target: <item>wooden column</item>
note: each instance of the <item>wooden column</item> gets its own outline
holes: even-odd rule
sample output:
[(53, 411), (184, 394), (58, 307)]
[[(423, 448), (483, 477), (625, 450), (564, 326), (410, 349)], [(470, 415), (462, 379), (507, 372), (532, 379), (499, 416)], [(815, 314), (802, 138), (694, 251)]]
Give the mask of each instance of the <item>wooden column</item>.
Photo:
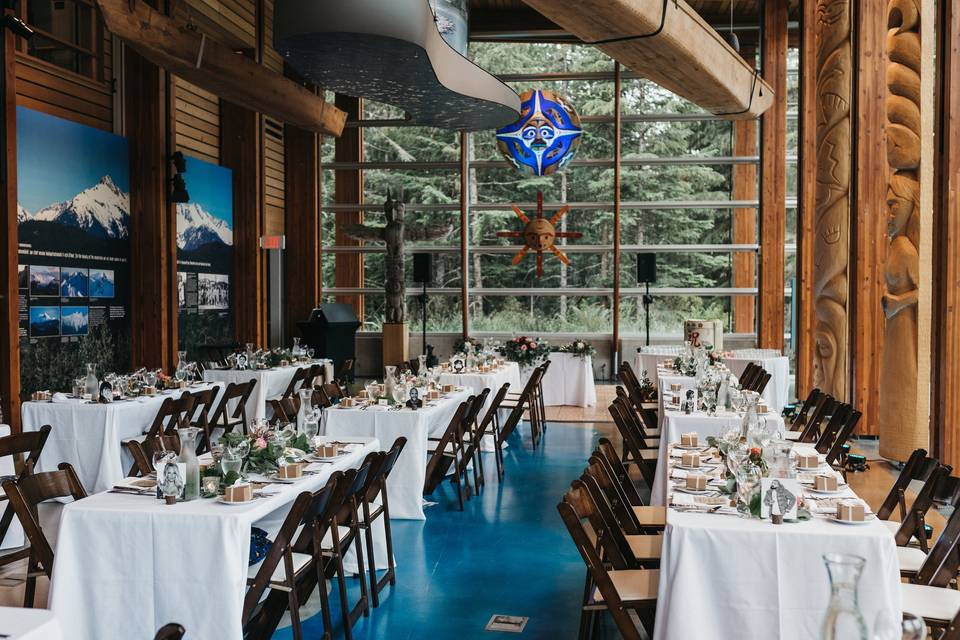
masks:
[[(335, 204), (362, 204), (364, 200), (364, 187), (362, 169), (344, 169), (335, 171)], [(364, 262), (362, 253), (337, 253), (335, 257), (335, 287), (364, 287)], [(335, 162), (361, 162), (363, 158), (363, 136), (362, 127), (345, 128), (343, 133), (335, 142)], [(342, 231), (344, 225), (363, 222), (364, 216), (362, 208), (348, 211), (337, 211), (335, 215), (335, 245), (340, 246), (357, 246), (363, 243), (350, 237)], [(335, 102), (337, 107), (347, 113), (347, 121), (359, 121), (362, 115), (362, 99), (337, 94)], [(361, 323), (364, 319), (364, 300), (362, 296), (354, 295), (336, 296), (336, 301), (352, 305)]]
[(878, 434), (878, 423), (884, 326), (881, 298), (883, 291), (883, 273), (887, 250), (886, 225), (886, 185), (889, 171), (886, 158), (886, 121), (887, 11), (886, 2), (860, 3), (856, 15), (854, 42), (855, 61), (853, 78), (855, 86), (853, 136), (854, 152), (852, 160), (855, 193), (851, 228), (850, 325), (850, 393), (848, 398), (863, 415), (856, 431), (861, 434), (872, 435)]
[(469, 146), (472, 142), (469, 132), (461, 131), (459, 136), (460, 146), (460, 238), (461, 272), (462, 320), (462, 336), (465, 341), (470, 335), (469, 303), (470, 262), (469, 249), (469, 238), (470, 206), (471, 195), (469, 187)]
[(765, 4), (764, 31), (762, 46), (762, 69), (764, 78), (775, 92), (774, 104), (761, 116), (761, 178), (759, 299), (758, 346), (762, 348), (782, 349), (784, 345), (785, 303), (784, 294), (784, 269), (786, 166), (786, 131), (788, 16), (786, 0), (768, 0)]
[(817, 147), (817, 40), (816, 36), (817, 4), (812, 0), (806, 0), (801, 4), (800, 46), (799, 111), (798, 123), (799, 137), (797, 235), (796, 269), (797, 275), (795, 295), (797, 315), (796, 324), (797, 334), (794, 338), (794, 349), (796, 356), (795, 387), (797, 398), (806, 398), (813, 388), (814, 332), (815, 319), (813, 297), (814, 260), (813, 256), (816, 189)]
[(0, 98), (3, 102), (0, 111), (3, 130), (0, 135), (0, 190), (4, 195), (0, 201), (0, 244), (4, 247), (6, 258), (0, 267), (0, 301), (3, 305), (4, 312), (0, 322), (0, 393), (5, 421), (9, 423), (14, 434), (20, 431), (20, 396), (19, 317), (17, 201), (16, 136), (15, 47), (14, 36), (8, 29), (1, 29), (0, 34), (0, 61), (2, 65), (0, 85)]
[[(612, 353), (622, 356), (620, 349), (621, 262), (621, 188), (622, 170), (621, 166), (622, 144), (622, 128), (621, 99), (622, 87), (621, 66), (619, 62), (615, 62), (614, 107), (614, 177), (613, 192), (614, 204), (613, 247), (613, 271), (612, 332), (613, 344)], [(619, 369), (620, 363), (616, 355), (610, 370), (615, 374)]]
[(940, 6), (939, 58), (938, 117), (936, 139), (939, 144), (937, 163), (937, 200), (933, 209), (937, 219), (935, 225), (939, 232), (935, 249), (934, 289), (937, 296), (934, 305), (934, 353), (941, 354), (934, 364), (932, 389), (934, 393), (933, 416), (935, 425), (933, 450), (943, 463), (958, 468), (960, 464), (960, 393), (960, 361), (956, 356), (960, 351), (960, 7), (944, 1)]
[[(731, 196), (733, 200), (754, 200), (757, 196), (757, 166), (752, 163), (732, 165), (732, 189)], [(737, 244), (755, 244), (757, 240), (757, 211), (754, 207), (733, 209), (732, 214), (732, 243)], [(757, 120), (736, 120), (732, 122), (733, 138), (733, 156), (752, 156), (757, 154)], [(729, 329), (735, 333), (754, 333), (756, 301), (755, 296), (734, 296), (733, 301), (733, 326)], [(756, 283), (756, 257), (754, 253), (737, 252), (732, 255), (732, 264), (733, 288), (753, 288)]]
[(319, 304), (321, 287), (320, 262), (320, 135), (291, 125), (286, 125), (284, 134), (285, 150), (285, 225), (286, 244), (284, 280), (285, 297), (285, 334), (288, 338), (300, 335), (295, 323), (308, 319), (311, 311)]
[(160, 367), (166, 370), (171, 368), (178, 343), (176, 291), (176, 223), (174, 206), (168, 202), (168, 179), (170, 175), (170, 145), (173, 87), (167, 73), (129, 48), (124, 49), (124, 102), (126, 133), (130, 147), (130, 183), (135, 186), (130, 192), (131, 216), (130, 259), (131, 291), (130, 310), (131, 316), (132, 366), (137, 367)]
[(262, 146), (262, 124), (260, 114), (221, 99), (221, 164), (233, 171), (234, 243), (233, 306), (237, 341), (241, 343), (251, 342), (263, 347), (266, 343), (266, 291), (265, 262), (259, 242), (263, 229)]
[(851, 326), (849, 304), (851, 249), (851, 196), (852, 144), (853, 57), (851, 36), (853, 12), (850, 0), (817, 0), (816, 96), (815, 113), (816, 122), (815, 141), (816, 165), (813, 213), (812, 262), (812, 343), (813, 385), (822, 391), (844, 401), (849, 400), (849, 334)]

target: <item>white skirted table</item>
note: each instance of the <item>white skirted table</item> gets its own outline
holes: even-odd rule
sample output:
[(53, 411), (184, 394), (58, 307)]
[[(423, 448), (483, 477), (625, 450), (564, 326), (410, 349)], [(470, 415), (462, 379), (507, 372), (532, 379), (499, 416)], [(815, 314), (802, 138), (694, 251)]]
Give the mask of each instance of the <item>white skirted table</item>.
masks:
[[(654, 640), (688, 640), (692, 638), (774, 638), (782, 640), (804, 640), (821, 637), (821, 625), (830, 600), (830, 583), (822, 556), (828, 553), (854, 554), (867, 560), (858, 587), (860, 610), (869, 626), (883, 609), (898, 619), (901, 609), (900, 576), (894, 534), (877, 519), (859, 524), (842, 524), (828, 519), (829, 505), (809, 505), (813, 516), (810, 520), (773, 525), (769, 520), (740, 518), (730, 506), (708, 514), (709, 506), (696, 506), (694, 496), (678, 493), (671, 495), (662, 547)], [(856, 500), (856, 495), (847, 488), (844, 497)], [(830, 473), (828, 466), (821, 473)]]
[[(256, 370), (228, 369), (205, 369), (204, 374), (204, 380), (226, 384), (233, 383), (246, 383), (253, 379), (258, 381), (246, 405), (247, 420), (262, 419), (268, 417), (267, 404), (268, 400), (276, 398), (283, 394), (297, 370), (311, 363), (307, 364)], [(314, 363), (324, 365), (325, 369), (324, 379), (328, 381), (333, 378), (333, 366), (331, 360), (315, 360)]]
[(42, 609), (31, 609), (11, 607), (0, 607), (0, 638), (12, 640), (60, 640), (66, 637), (62, 632), (62, 628), (57, 619), (51, 611)]
[[(561, 352), (551, 352), (548, 356), (550, 363), (541, 385), (543, 389), (544, 406), (572, 406), (587, 407), (596, 405), (596, 390), (591, 356), (582, 356)], [(531, 366), (523, 370), (521, 376), (524, 385), (533, 371)]]
[(352, 438), (358, 436), (376, 437), (388, 450), (395, 440), (401, 436), (407, 438), (407, 443), (390, 476), (387, 486), (391, 519), (403, 519), (424, 520), (423, 491), (428, 456), (427, 449), (429, 437), (441, 437), (461, 402), (471, 395), (471, 389), (448, 394), (439, 400), (430, 402), (424, 407), (415, 411), (411, 409), (393, 410), (387, 407), (374, 406), (364, 409), (357, 407), (347, 408), (336, 406), (325, 411), (324, 420), (324, 435), (334, 438)]
[(382, 449), (377, 439), (353, 438), (363, 446), (293, 483), (270, 485), (270, 495), (244, 505), (226, 505), (209, 498), (169, 505), (150, 496), (102, 493), (68, 504), (62, 511), (56, 551), (56, 564), (50, 589), (50, 607), (60, 620), (69, 621), (71, 640), (151, 640), (158, 627), (175, 620), (188, 629), (188, 638), (242, 639), (241, 617), (247, 577), (251, 526), (281, 521), (300, 492), (320, 490), (334, 471), (358, 467), (369, 452)]
[[(37, 471), (54, 471), (59, 463), (66, 462), (72, 465), (85, 489), (90, 493), (105, 491), (124, 478), (132, 459), (122, 445), (124, 441), (139, 438), (152, 423), (165, 399), (169, 397), (179, 398), (184, 391), (173, 390), (151, 395), (101, 404), (67, 397), (57, 393), (52, 401), (23, 402), (21, 413), (23, 431), (37, 431), (44, 425), (51, 424), (51, 431), (37, 465)], [(210, 384), (198, 384), (187, 389), (194, 392), (216, 386)]]

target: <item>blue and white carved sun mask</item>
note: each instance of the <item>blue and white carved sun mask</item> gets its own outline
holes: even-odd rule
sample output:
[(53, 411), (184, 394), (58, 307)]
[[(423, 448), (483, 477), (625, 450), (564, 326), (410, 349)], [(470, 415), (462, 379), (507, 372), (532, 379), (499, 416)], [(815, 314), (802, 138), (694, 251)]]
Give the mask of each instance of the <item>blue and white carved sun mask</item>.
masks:
[(521, 116), (518, 121), (497, 131), (497, 144), (502, 154), (521, 171), (528, 171), (535, 175), (548, 175), (564, 168), (575, 155), (582, 137), (580, 117), (566, 99), (550, 91), (528, 90), (521, 95)]

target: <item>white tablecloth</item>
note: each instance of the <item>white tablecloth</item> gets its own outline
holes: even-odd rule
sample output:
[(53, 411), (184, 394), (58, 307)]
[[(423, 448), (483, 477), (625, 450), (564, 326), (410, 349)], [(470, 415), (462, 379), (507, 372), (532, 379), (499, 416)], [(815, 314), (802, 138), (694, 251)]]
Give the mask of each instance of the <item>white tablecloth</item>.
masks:
[[(669, 467), (666, 462), (669, 448), (671, 443), (679, 442), (682, 433), (697, 432), (701, 442), (705, 443), (709, 436), (720, 436), (733, 428), (739, 429), (742, 424), (742, 416), (734, 412), (718, 411), (716, 416), (709, 416), (701, 411), (687, 415), (681, 411), (667, 410), (663, 414), (657, 468), (651, 494), (651, 505), (662, 505), (666, 503)], [(768, 429), (775, 432), (784, 430), (784, 422), (780, 415), (772, 412), (761, 416), (768, 421)]]
[(402, 436), (407, 438), (407, 442), (387, 482), (390, 513), (393, 519), (425, 520), (423, 505), (423, 492), (428, 455), (427, 451), (428, 437), (441, 437), (461, 402), (471, 395), (470, 389), (447, 395), (432, 406), (428, 406), (415, 411), (408, 409), (394, 411), (375, 406), (365, 410), (357, 408), (332, 408), (325, 411), (324, 422), (324, 434), (333, 438), (353, 438), (357, 436), (375, 436), (387, 451), (397, 438)]
[(830, 598), (829, 578), (822, 557), (828, 551), (862, 556), (867, 561), (859, 585), (859, 606), (869, 628), (880, 610), (888, 610), (898, 618), (901, 610), (899, 566), (893, 533), (878, 520), (859, 525), (842, 525), (818, 516), (804, 522), (773, 525), (769, 520), (747, 519), (733, 515), (681, 512), (669, 508), (661, 556), (660, 573), (654, 640), (753, 638), (788, 640), (807, 640), (821, 637), (821, 626)]
[(480, 414), (482, 418), (497, 392), (504, 383), (510, 383), (509, 393), (518, 393), (522, 392), (520, 367), (516, 362), (506, 362), (503, 366), (489, 373), (474, 372), (457, 374), (452, 372), (443, 373), (440, 378), (440, 384), (448, 384), (465, 387), (474, 395), (478, 395), (486, 388), (491, 389), (487, 402)]
[[(22, 406), (22, 431), (35, 431), (48, 423), (52, 428), (37, 466), (37, 471), (53, 471), (62, 462), (71, 463), (89, 494), (106, 490), (125, 477), (132, 460), (122, 445), (124, 441), (140, 437), (154, 420), (164, 400), (168, 397), (180, 397), (183, 391), (175, 390), (155, 395), (103, 404), (90, 403), (86, 401), (69, 399), (61, 402), (25, 402)], [(212, 385), (198, 385), (189, 390), (194, 391), (208, 388)]]
[[(762, 398), (770, 407), (778, 413), (782, 412), (789, 399), (789, 359), (784, 356), (769, 355), (755, 358), (727, 357), (722, 360), (736, 377), (740, 377), (750, 361), (761, 366), (771, 375), (771, 379), (764, 391)], [(635, 371), (638, 377), (642, 379), (642, 372), (647, 371), (648, 376), (654, 384), (658, 384), (658, 379), (663, 372), (659, 370), (659, 365), (665, 360), (673, 360), (675, 356), (662, 352), (638, 352), (635, 361)]]
[[(569, 353), (551, 352), (548, 357), (551, 363), (542, 382), (544, 406), (572, 406), (587, 407), (596, 405), (596, 391), (591, 356), (581, 357)], [(533, 370), (533, 367), (523, 369), (521, 376), (522, 384), (526, 384)]]
[[(7, 534), (0, 543), (0, 549), (18, 548), (24, 544), (24, 534), (18, 518), (14, 515), (7, 532)], [(12, 476), (16, 474), (15, 465), (13, 456), (0, 457), (0, 476)], [(4, 424), (0, 424), (0, 437), (11, 435), (11, 429), (9, 425)], [(0, 504), (0, 516), (9, 503), (3, 500)], [(0, 633), (6, 633), (1, 627)], [(4, 492), (0, 489), (0, 495)]]
[(353, 438), (364, 446), (332, 464), (323, 464), (320, 472), (290, 485), (274, 485), (278, 493), (246, 505), (226, 505), (207, 499), (169, 505), (146, 496), (101, 493), (67, 505), (62, 512), (49, 602), (58, 619), (69, 622), (71, 640), (151, 640), (159, 627), (174, 620), (187, 628), (186, 638), (241, 640), (241, 615), (246, 585), (251, 527), (261, 521), (277, 522), (301, 492), (321, 489), (335, 470), (357, 467), (368, 453), (382, 448), (376, 439)]
[[(268, 417), (267, 406), (268, 400), (276, 398), (283, 394), (298, 369), (308, 365), (308, 364), (259, 370), (215, 369), (206, 369), (203, 376), (206, 381), (229, 383), (246, 383), (255, 378), (257, 383), (246, 405), (247, 420), (262, 419)], [(333, 376), (333, 366), (330, 360), (317, 360), (313, 362), (326, 366), (325, 380), (331, 380)]]
[(51, 611), (42, 609), (30, 609), (10, 607), (0, 607), (0, 637), (12, 640), (61, 640), (64, 636), (61, 631), (61, 627)]

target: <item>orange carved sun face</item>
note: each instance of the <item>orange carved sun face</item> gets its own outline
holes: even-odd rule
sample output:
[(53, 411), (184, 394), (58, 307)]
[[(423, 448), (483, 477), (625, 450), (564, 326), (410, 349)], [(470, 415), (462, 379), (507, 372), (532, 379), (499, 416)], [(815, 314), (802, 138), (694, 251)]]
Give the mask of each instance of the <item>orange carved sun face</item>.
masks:
[(543, 251), (549, 251), (553, 253), (565, 264), (570, 265), (569, 258), (555, 246), (556, 238), (579, 238), (583, 235), (579, 232), (556, 232), (556, 224), (571, 209), (568, 205), (561, 208), (549, 219), (543, 218), (543, 207), (542, 192), (537, 193), (537, 214), (535, 218), (528, 218), (518, 206), (512, 205), (515, 214), (525, 225), (523, 232), (498, 232), (497, 237), (506, 237), (523, 238), (525, 244), (513, 258), (512, 264), (517, 265), (529, 250), (537, 253), (537, 277), (542, 276), (542, 270)]
[(526, 226), (524, 230), (524, 239), (527, 247), (538, 252), (549, 250), (555, 244), (556, 231), (553, 225), (550, 221), (544, 218), (536, 218), (531, 220)]

